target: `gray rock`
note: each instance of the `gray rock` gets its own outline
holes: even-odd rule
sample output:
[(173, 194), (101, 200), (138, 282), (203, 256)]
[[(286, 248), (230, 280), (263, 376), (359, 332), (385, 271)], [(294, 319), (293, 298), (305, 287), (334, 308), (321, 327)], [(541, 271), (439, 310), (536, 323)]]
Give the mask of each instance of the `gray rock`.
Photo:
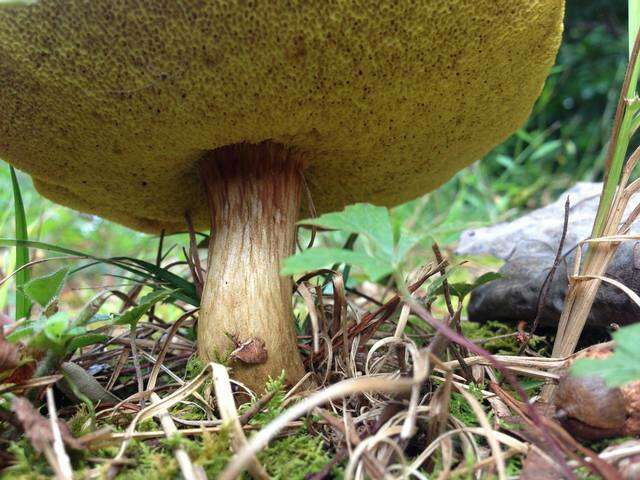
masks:
[[(524, 248), (522, 244), (500, 270), (503, 277), (476, 288), (472, 293), (468, 307), (469, 320), (482, 322), (491, 320), (532, 322), (536, 314), (539, 293), (553, 263), (555, 254), (544, 245), (536, 242)], [(640, 309), (624, 292), (612, 285), (603, 283), (600, 287), (587, 322), (588, 327), (605, 328), (614, 323), (623, 326), (640, 320)], [(640, 294), (640, 242), (625, 242), (620, 245), (607, 271), (607, 276), (619, 281)], [(542, 326), (556, 326), (561, 314), (568, 285), (567, 270), (571, 271), (576, 251), (571, 251), (561, 262), (555, 273), (540, 320)]]
[[(596, 183), (579, 183), (547, 207), (534, 211), (512, 222), (464, 232), (456, 253), (471, 255), (489, 255), (508, 260), (499, 271), (504, 277), (479, 287), (472, 293), (468, 307), (469, 319), (473, 321), (501, 320), (508, 321), (531, 321), (535, 318), (539, 294), (552, 266), (560, 240), (564, 219), (564, 204), (568, 195), (571, 203), (568, 228), (562, 261), (555, 273), (540, 320), (542, 326), (555, 326), (560, 318), (568, 285), (567, 271), (572, 269), (576, 245), (590, 234), (596, 211), (602, 184)], [(623, 292), (613, 285), (602, 283), (587, 322), (590, 327), (607, 327), (611, 324), (626, 325), (640, 320), (640, 308)], [(640, 295), (640, 242), (629, 241), (621, 243), (607, 271), (608, 276), (621, 282)], [(628, 212), (640, 202), (640, 196), (635, 195), (629, 205)], [(640, 225), (637, 221), (632, 228), (632, 232), (638, 232)]]
[[(564, 206), (568, 196), (570, 200), (570, 215), (564, 253), (574, 248), (580, 240), (587, 238), (591, 232), (597, 209), (600, 194), (602, 190), (602, 183), (580, 182), (564, 193), (554, 202), (545, 207), (533, 211), (513, 221), (501, 223), (488, 227), (466, 230), (462, 233), (455, 252), (459, 255), (489, 255), (505, 260), (511, 257), (518, 248), (528, 248), (529, 242), (537, 242), (543, 245), (547, 245), (549, 250), (555, 252), (559, 243), (564, 221)], [(640, 202), (640, 195), (635, 194), (629, 203), (627, 214)], [(640, 232), (640, 225), (637, 221), (631, 231)]]

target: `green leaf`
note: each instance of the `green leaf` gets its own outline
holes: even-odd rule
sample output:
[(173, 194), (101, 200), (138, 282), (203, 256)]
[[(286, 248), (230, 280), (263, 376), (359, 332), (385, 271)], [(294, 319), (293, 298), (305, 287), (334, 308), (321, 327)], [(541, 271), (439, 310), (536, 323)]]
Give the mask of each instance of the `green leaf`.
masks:
[(74, 353), (77, 349), (102, 342), (108, 338), (108, 336), (103, 334), (88, 333), (86, 334), (77, 336), (72, 339), (67, 345), (66, 349), (68, 353)]
[(12, 337), (12, 341), (22, 340), (26, 338), (26, 344), (31, 347), (40, 350), (52, 351), (57, 354), (63, 354), (65, 349), (65, 343), (69, 337), (68, 330), (71, 320), (68, 314), (64, 312), (59, 312), (49, 317), (42, 316), (27, 325), (16, 335)]
[(137, 306), (131, 308), (116, 319), (115, 324), (127, 324), (134, 327), (144, 314), (146, 314), (151, 307), (157, 303), (162, 301), (171, 296), (174, 292), (166, 290), (156, 290), (143, 297)]
[(528, 160), (532, 162), (537, 161), (554, 152), (562, 146), (562, 140), (556, 139), (558, 140), (552, 140), (547, 142), (543, 144), (535, 150), (532, 154)]
[(394, 239), (389, 212), (387, 208), (374, 206), (374, 205), (362, 203), (346, 206), (341, 212), (335, 212), (324, 214), (319, 217), (305, 220), (298, 222), (300, 224), (309, 225), (313, 225), (329, 229), (339, 230), (350, 233), (357, 233), (371, 240), (375, 246), (381, 249), (390, 256), (392, 255), (394, 243)]
[(66, 312), (57, 312), (57, 313), (48, 318), (44, 317), (42, 318), (43, 326), (42, 331), (48, 339), (55, 343), (61, 343), (70, 324), (71, 319)]
[[(496, 272), (489, 272), (484, 274), (479, 277), (472, 283), (449, 283), (451, 294), (457, 297), (462, 300), (472, 291), (479, 286), (489, 282), (495, 280), (502, 278), (502, 275)], [(441, 287), (438, 291), (438, 293), (442, 293), (443, 289)]]
[(491, 281), (497, 280), (503, 277), (503, 275), (497, 272), (487, 272), (476, 279), (473, 283), (475, 287), (485, 284)]
[(34, 334), (34, 322), (28, 321), (23, 325), (17, 328), (12, 332), (6, 336), (6, 340), (11, 343), (16, 343)]
[[(23, 267), (29, 263), (29, 252), (27, 248), (22, 245), (16, 248), (16, 278), (16, 285), (15, 304), (16, 320), (29, 317), (31, 302), (20, 289), (29, 279), (29, 270)], [(17, 239), (24, 241), (28, 240), (27, 224), (23, 201), (18, 180), (14, 168), (10, 166), (10, 170), (14, 200), (15, 226), (15, 234)]]
[(68, 267), (64, 267), (50, 274), (31, 280), (22, 287), (23, 292), (32, 300), (45, 308), (53, 298), (58, 296), (66, 279), (69, 269)]
[(87, 333), (85, 326), (74, 326), (72, 317), (67, 312), (58, 312), (49, 317), (41, 316), (37, 320), (28, 322), (7, 336), (7, 340), (13, 343), (24, 340), (32, 348), (43, 350), (51, 350), (60, 355), (67, 353), (72, 353), (78, 348), (105, 340), (107, 337), (101, 334)]
[(312, 248), (299, 253), (284, 260), (281, 275), (292, 275), (299, 274), (327, 267), (335, 263), (345, 263), (357, 266), (363, 270), (365, 274), (373, 280), (378, 280), (389, 274), (394, 270), (390, 263), (382, 261), (365, 253), (337, 248)]
[(606, 358), (596, 359), (578, 359), (572, 366), (570, 370), (572, 375), (579, 376), (601, 376), (609, 387), (617, 387), (636, 380), (640, 379), (640, 338), (640, 324), (634, 324), (620, 329), (611, 335), (617, 344), (612, 355)]
[(426, 238), (430, 238), (430, 235), (418, 235), (412, 234), (403, 229), (400, 233), (394, 253), (393, 258), (393, 262), (396, 267), (401, 263), (412, 249)]
[(401, 225), (396, 216), (394, 224), (388, 209), (363, 203), (346, 206), (343, 211), (324, 214), (317, 218), (304, 220), (299, 224), (312, 225), (361, 236), (369, 241), (364, 244), (365, 252), (351, 251), (346, 249), (328, 248), (315, 248), (303, 251), (285, 260), (281, 271), (283, 275), (299, 274), (346, 262), (345, 274), (348, 274), (350, 265), (359, 267), (371, 280), (376, 281), (392, 273), (400, 270), (400, 266), (411, 249), (417, 245), (425, 236), (410, 235)]

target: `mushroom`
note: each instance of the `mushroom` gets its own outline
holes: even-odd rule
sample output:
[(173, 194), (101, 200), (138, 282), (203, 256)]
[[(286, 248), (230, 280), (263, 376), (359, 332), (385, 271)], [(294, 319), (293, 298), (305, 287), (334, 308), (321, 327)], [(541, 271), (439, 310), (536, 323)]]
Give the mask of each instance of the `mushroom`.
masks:
[(392, 207), (437, 187), (458, 170), (483, 156), (524, 122), (554, 60), (562, 34), (563, 0), (384, 0), (379, 2), (333, 1), (211, 1), (189, 2), (133, 0), (87, 2), (42, 0), (32, 6), (0, 9), (0, 157), (32, 175), (36, 188), (52, 201), (148, 232), (185, 231), (185, 213), (189, 213), (197, 229), (211, 227), (208, 267), (198, 325), (198, 351), (206, 361), (255, 342), (267, 349), (260, 362), (233, 361), (236, 377), (256, 388), (285, 369), (288, 381), (296, 381), (304, 372), (298, 353), (291, 304), (291, 280), (279, 276), (280, 261), (294, 251), (295, 221), (309, 208), (300, 196), (305, 181), (318, 212), (336, 210), (349, 203), (365, 201)]

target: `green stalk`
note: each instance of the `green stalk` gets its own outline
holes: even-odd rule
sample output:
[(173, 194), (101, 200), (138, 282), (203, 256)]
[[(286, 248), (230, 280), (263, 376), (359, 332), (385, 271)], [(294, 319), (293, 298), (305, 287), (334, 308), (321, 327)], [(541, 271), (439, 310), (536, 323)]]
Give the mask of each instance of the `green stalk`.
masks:
[[(604, 186), (592, 232), (592, 238), (601, 237), (621, 175), (633, 130), (634, 124), (639, 120), (635, 118), (638, 108), (638, 99), (636, 93), (636, 89), (640, 72), (640, 62), (637, 61), (639, 45), (637, 32), (640, 22), (640, 0), (629, 0), (629, 41), (631, 45), (629, 67), (630, 75), (626, 75), (623, 91), (617, 109), (611, 139), (607, 151), (607, 158), (605, 168)], [(589, 251), (586, 257), (589, 258)]]
[(640, 0), (628, 0), (628, 11), (629, 43), (629, 55), (631, 59), (633, 48), (633, 44), (639, 28), (640, 26)]
[[(31, 301), (20, 291), (22, 286), (29, 281), (29, 272), (28, 268), (20, 268), (29, 263), (29, 249), (25, 246), (16, 246), (16, 259), (15, 266), (16, 270), (20, 269), (16, 275), (15, 312), (15, 317), (16, 321), (29, 316), (31, 305)], [(21, 192), (17, 177), (14, 168), (10, 167), (11, 176), (14, 200), (15, 224), (15, 231), (16, 239), (23, 241), (28, 241), (28, 236), (26, 218)]]

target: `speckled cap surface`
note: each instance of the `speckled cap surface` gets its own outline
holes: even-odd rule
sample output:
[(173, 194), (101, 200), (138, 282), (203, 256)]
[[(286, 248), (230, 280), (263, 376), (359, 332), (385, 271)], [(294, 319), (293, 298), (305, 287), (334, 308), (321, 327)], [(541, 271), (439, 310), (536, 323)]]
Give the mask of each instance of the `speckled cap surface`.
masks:
[(0, 157), (32, 175), (38, 191), (53, 201), (145, 231), (184, 230), (184, 211), (190, 211), (198, 228), (208, 227), (207, 205), (195, 163), (206, 151), (234, 143), (270, 140), (301, 148), (310, 162), (305, 174), (318, 211), (330, 211), (359, 200), (389, 206), (408, 200), (439, 186), (458, 170), (482, 156), (524, 123), (553, 63), (561, 39), (563, 0), (321, 0), (189, 1), (132, 0), (42, 1), (32, 6), (0, 9)]

